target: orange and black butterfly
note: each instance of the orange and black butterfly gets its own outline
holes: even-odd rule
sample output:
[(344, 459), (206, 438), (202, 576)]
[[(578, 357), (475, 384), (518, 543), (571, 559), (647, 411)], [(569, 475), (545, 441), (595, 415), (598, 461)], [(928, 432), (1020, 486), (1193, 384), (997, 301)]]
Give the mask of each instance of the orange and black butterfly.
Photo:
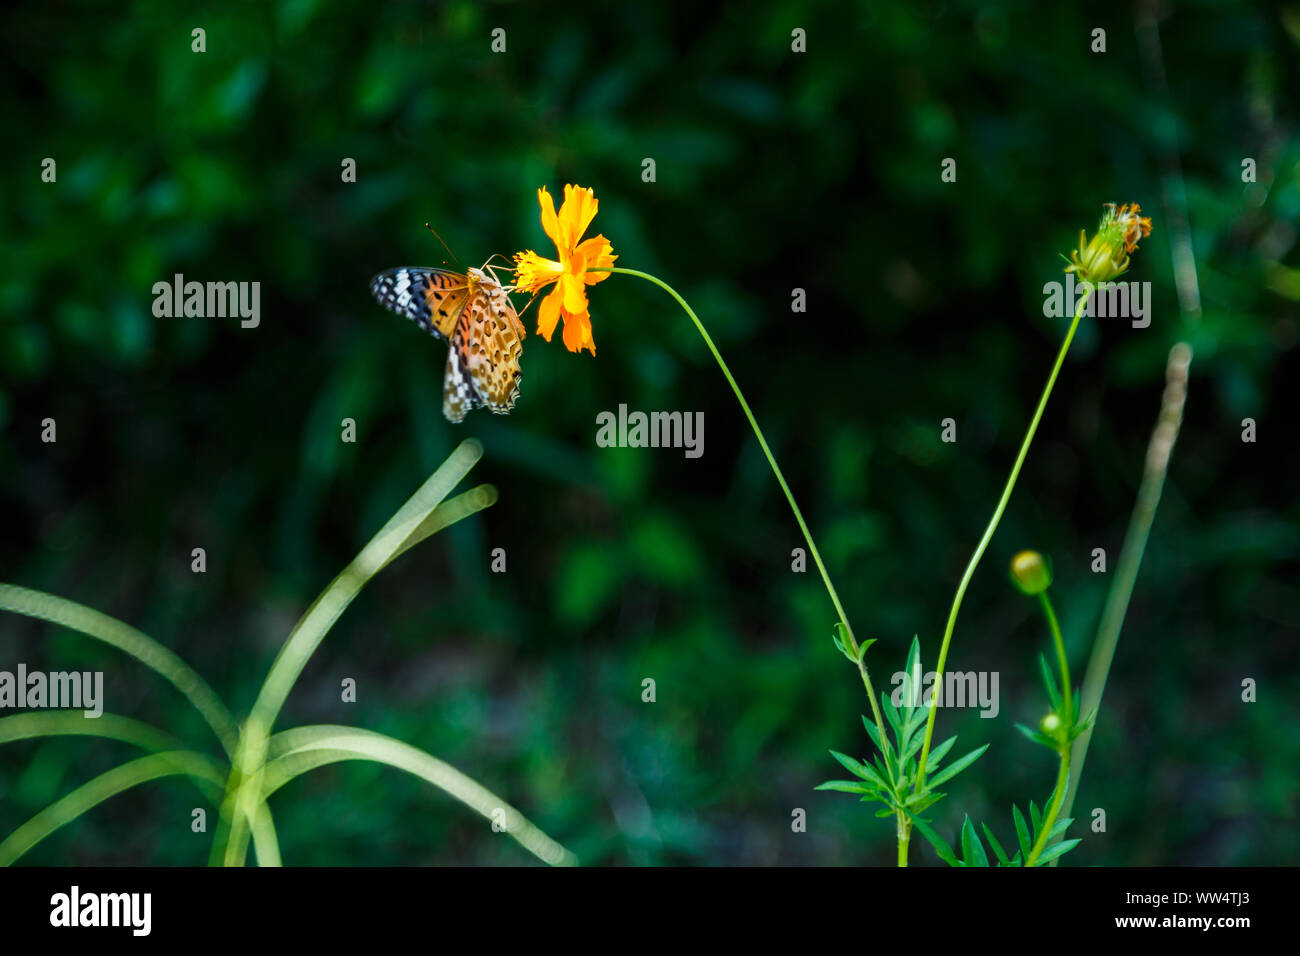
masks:
[(370, 290), (379, 303), (390, 311), (408, 317), (436, 337), (450, 343), (445, 369), (443, 411), (448, 420), (457, 424), (474, 408), (486, 407), (496, 414), (509, 414), (519, 396), (520, 360), (525, 330), (508, 295), (510, 288), (503, 285), (487, 265), (460, 273), (435, 268), (400, 267), (384, 271), (371, 279)]

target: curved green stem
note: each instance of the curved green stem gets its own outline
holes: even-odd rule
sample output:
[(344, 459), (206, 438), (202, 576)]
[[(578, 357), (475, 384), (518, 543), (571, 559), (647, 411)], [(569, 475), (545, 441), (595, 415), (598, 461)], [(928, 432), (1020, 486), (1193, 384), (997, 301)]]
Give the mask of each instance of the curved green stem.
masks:
[(1040, 592), (1040, 600), (1053, 640), (1057, 655), (1061, 675), (1062, 703), (1063, 709), (1062, 720), (1066, 728), (1072, 728), (1074, 719), (1073, 706), (1073, 692), (1069, 672), (1068, 661), (1058, 620), (1046, 590)]
[[(968, 585), (1005, 511), (1031, 444), (1088, 301), (1095, 287), (1091, 283), (1083, 282), (1078, 285), (1083, 293), (1040, 398), (999, 501), (980, 541), (967, 566), (956, 591), (947, 621), (936, 668), (936, 687), (941, 683), (958, 612)], [(931, 746), (939, 698), (936, 694), (930, 706), (914, 792), (920, 792), (924, 785), (926, 768)]]
[(1059, 748), (1060, 760), (1056, 784), (1051, 801), (1045, 811), (1038, 834), (1029, 856), (1025, 863), (1025, 867), (1033, 867), (1045, 848), (1057, 819), (1068, 786), (1070, 767), (1070, 747), (1067, 742)]
[(1071, 747), (1068, 735), (1074, 727), (1073, 691), (1063, 639), (1057, 616), (1045, 589), (1039, 596), (1057, 654), (1061, 675), (1062, 715), (1061, 713), (1063, 737), (1058, 749), (1060, 761), (1055, 789), (1044, 814), (1039, 832), (1025, 865), (1032, 866), (1047, 846), (1051, 831), (1055, 824), (1068, 788), (1071, 759)]
[[(669, 285), (651, 274), (627, 268), (613, 267), (587, 270), (624, 274), (641, 278), (655, 284), (670, 295), (690, 318), (725, 377), (754, 433), (799, 526), (848, 639), (849, 647), (855, 654), (875, 723), (883, 740), (886, 740), (886, 729), (873, 686), (846, 614), (810, 531), (779, 466), (740, 388), (705, 327), (687, 302)], [(900, 819), (899, 865), (906, 865), (907, 840), (902, 836), (903, 827)], [(907, 827), (910, 834), (910, 820)]]

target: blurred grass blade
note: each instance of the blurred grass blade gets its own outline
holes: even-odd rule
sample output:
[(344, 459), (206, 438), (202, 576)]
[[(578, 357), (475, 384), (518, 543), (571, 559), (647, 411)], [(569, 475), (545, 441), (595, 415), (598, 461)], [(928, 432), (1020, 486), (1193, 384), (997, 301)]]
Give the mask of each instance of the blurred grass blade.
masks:
[(489, 484), (483, 484), (463, 493), (448, 501), (443, 502), (416, 527), (393, 554), (385, 563), (384, 567), (415, 545), (448, 526), (496, 503), (498, 499), (498, 493), (495, 487)]
[(167, 751), (142, 757), (105, 772), (49, 806), (12, 832), (0, 845), (0, 866), (10, 865), (43, 839), (89, 810), (115, 795), (140, 784), (168, 776), (182, 775), (206, 782), (220, 791), (226, 776), (210, 757), (193, 751)]
[(258, 865), (265, 867), (278, 867), (282, 865), (277, 838), (270, 810), (264, 801), (258, 804), (253, 817), (250, 828)]
[[(472, 439), (461, 443), (435, 472), (371, 540), (360, 553), (334, 580), (309, 608), (292, 631), (274, 662), (253, 708), (251, 717), (269, 731), (299, 674), (333, 624), (372, 576), (412, 543), (433, 533), (436, 528), (421, 534), (425, 522), (455, 485), (459, 483), (482, 455), (482, 445)], [(465, 515), (478, 509), (465, 509)]]
[(425, 752), (388, 736), (357, 728), (332, 725), (315, 725), (290, 729), (271, 738), (271, 759), (266, 768), (263, 797), (267, 797), (297, 775), (323, 765), (344, 760), (370, 760), (389, 765), (427, 781), (491, 820), (495, 811), (503, 810), (506, 832), (531, 853), (550, 865), (574, 865), (577, 861), (574, 855), (530, 822), (517, 810), (468, 776)]
[(1072, 817), (1072, 810), (1114, 654), (1163, 490), (1173, 450), (1180, 430), (1186, 401), (1192, 350), (1188, 344), (1179, 341), (1170, 349), (1166, 365), (1166, 383), (1156, 424), (1148, 444), (1144, 469), (1135, 505), (1123, 543), (1114, 578), (1104, 606), (1083, 683), (1079, 713), (1094, 715), (1093, 722), (1073, 741), (1068, 789), (1061, 810), (1061, 816)]
[(86, 718), (78, 711), (48, 711), (44, 712), (28, 712), (0, 718), (0, 744), (25, 739), (47, 736), (86, 735), (121, 741), (152, 752), (181, 749), (179, 742), (170, 735), (148, 724), (115, 714), (105, 713), (98, 718)]
[(0, 583), (0, 610), (6, 610), (66, 627), (102, 641), (133, 657), (169, 681), (187, 698), (216, 734), (227, 754), (233, 754), (237, 746), (238, 728), (224, 705), (206, 682), (176, 654), (158, 642), (125, 623), (78, 603), (43, 592), (14, 585)]

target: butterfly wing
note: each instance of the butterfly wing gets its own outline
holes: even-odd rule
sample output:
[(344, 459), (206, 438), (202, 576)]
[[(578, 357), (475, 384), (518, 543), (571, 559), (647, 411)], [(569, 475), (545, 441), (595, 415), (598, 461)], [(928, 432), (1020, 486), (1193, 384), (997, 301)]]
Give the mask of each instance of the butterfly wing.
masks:
[(518, 398), (521, 376), (520, 361), (525, 330), (505, 290), (490, 276), (479, 283), (478, 293), (472, 297), (465, 311), (470, 330), (467, 359), (471, 382), (482, 401), (494, 414), (509, 414)]
[(444, 340), (450, 339), (470, 295), (470, 285), (466, 275), (433, 268), (411, 267), (399, 267), (381, 272), (371, 280), (370, 289), (376, 300), (388, 310), (411, 319), (424, 329)]
[(473, 384), (470, 368), (470, 355), (472, 348), (473, 328), (470, 316), (471, 308), (464, 308), (450, 338), (444, 378), (444, 398), (443, 409), (445, 417), (454, 424), (461, 422), (468, 412), (485, 404)]

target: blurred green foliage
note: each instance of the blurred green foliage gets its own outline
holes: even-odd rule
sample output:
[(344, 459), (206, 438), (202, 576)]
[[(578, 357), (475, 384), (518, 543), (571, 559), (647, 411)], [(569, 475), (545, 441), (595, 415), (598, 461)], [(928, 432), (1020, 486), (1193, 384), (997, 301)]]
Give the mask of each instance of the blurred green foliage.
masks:
[[(1295, 113), (1300, 5), (1156, 3), (1166, 95), (1131, 8), (959, 2), (690, 4), (346, 3), (293, 0), (273, 5), (13, 3), (0, 14), (5, 71), (0, 314), (0, 578), (57, 593), (118, 616), (178, 650), (242, 713), (296, 616), (462, 437), (479, 436), (488, 450), (477, 472), (502, 490), (498, 505), (408, 554), (378, 577), (334, 629), (290, 699), (285, 722), (356, 723), (422, 746), (498, 791), (589, 863), (891, 863), (893, 828), (845, 796), (811, 790), (835, 771), (827, 750), (866, 753), (860, 684), (830, 642), (833, 611), (814, 574), (790, 573), (799, 533), (733, 398), (688, 321), (658, 289), (618, 276), (591, 291), (597, 359), (528, 336), (520, 403), (508, 419), (477, 413), (455, 428), (439, 412), (444, 348), (368, 299), (369, 276), (395, 264), (442, 264), (428, 219), (466, 265), (545, 244), (534, 191), (590, 184), (621, 264), (661, 275), (691, 301), (734, 368), (811, 524), (882, 688), (916, 632), (933, 660), (951, 592), (995, 500), (1064, 326), (1042, 316), (1042, 288), (1106, 201), (1139, 201), (1156, 224), (1127, 277), (1153, 283), (1153, 324), (1085, 321), (1007, 515), (965, 602), (949, 667), (1001, 672), (1000, 717), (942, 711), (938, 734), (992, 747), (935, 812), (949, 839), (962, 818), (1005, 820), (1011, 800), (1046, 799), (1054, 766), (1011, 728), (1043, 712), (1033, 658), (1047, 640), (1033, 606), (1008, 585), (1006, 561), (1024, 546), (1050, 554), (1066, 640), (1080, 675), (1109, 578), (1088, 570), (1094, 546), (1117, 558), (1174, 341), (1195, 346), (1187, 418), (1105, 697), (1075, 814), (1106, 809), (1107, 833), (1087, 834), (1068, 865), (1294, 863), (1300, 753), (1296, 466), (1300, 149)], [(403, 775), (357, 763), (296, 779), (271, 802), (289, 863), (521, 863), (525, 854), (468, 812)], [(176, 780), (117, 797), (31, 852), (30, 863), (202, 863), (210, 837), (189, 833), (191, 793)], [(112, 652), (74, 635), (10, 617), (0, 620), (0, 665), (106, 670), (107, 707), (207, 743), (179, 697)], [(106, 743), (66, 738), (0, 750), (0, 833), (131, 752)], [(596, 448), (594, 416), (619, 405), (706, 412), (706, 454)], [(180, 272), (189, 279), (261, 282), (262, 321), (153, 318), (151, 286)], [(1201, 311), (1179, 310), (1171, 246), (1185, 217), (1196, 259)], [(358, 678), (359, 702), (339, 704), (341, 678)], [(943, 417), (960, 423), (955, 446), (938, 441)], [(807, 289), (808, 313), (790, 314), (791, 288)], [(191, 548), (207, 549), (207, 574), (189, 572)], [(493, 547), (508, 551), (507, 574), (488, 571)], [(358, 443), (339, 443), (342, 418), (357, 420)], [(957, 158), (958, 182), (939, 182), (942, 158)], [(1258, 183), (1241, 183), (1242, 157), (1258, 160)], [(1240, 702), (1244, 677), (1259, 680), (1258, 703)], [(57, 445), (39, 441), (43, 418), (57, 419)], [(1256, 445), (1239, 440), (1245, 417), (1260, 423)], [(40, 181), (43, 158), (57, 160), (57, 184)], [(493, 28), (507, 30), (507, 53), (490, 52)], [(793, 28), (807, 30), (807, 53), (790, 52)], [(808, 810), (808, 833), (790, 832), (796, 807)], [(657, 680), (657, 703), (641, 702), (642, 678)], [(344, 157), (357, 160), (357, 183), (340, 182)], [(1093, 28), (1107, 30), (1106, 53), (1089, 51)], [(191, 53), (192, 28), (206, 29), (206, 53)], [(641, 182), (643, 158), (656, 159), (657, 182)]]

